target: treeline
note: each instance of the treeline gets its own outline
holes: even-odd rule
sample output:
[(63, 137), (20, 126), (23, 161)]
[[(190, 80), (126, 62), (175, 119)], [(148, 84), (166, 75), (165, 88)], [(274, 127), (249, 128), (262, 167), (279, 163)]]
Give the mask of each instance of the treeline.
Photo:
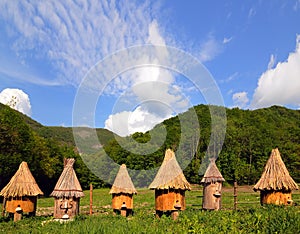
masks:
[[(231, 184), (236, 180), (241, 184), (255, 184), (260, 177), (266, 162), (270, 155), (272, 148), (278, 147), (281, 153), (283, 159), (292, 177), (299, 183), (300, 181), (300, 110), (291, 110), (283, 107), (275, 106), (269, 108), (254, 110), (226, 109), (227, 120), (226, 129), (226, 135), (223, 146), (218, 145), (218, 135), (213, 144), (209, 146), (211, 130), (211, 126), (210, 107), (206, 105), (199, 105), (180, 115), (164, 121), (149, 132), (143, 133), (136, 133), (129, 137), (117, 140), (112, 140), (104, 146), (107, 153), (116, 163), (124, 163), (130, 168), (135, 170), (150, 169), (155, 167), (159, 167), (163, 160), (164, 152), (168, 147), (177, 150), (177, 159), (184, 170), (184, 174), (191, 183), (199, 183), (205, 170), (201, 169), (201, 164), (207, 165), (208, 160), (204, 161), (206, 153), (210, 157), (214, 157), (220, 153), (216, 162), (220, 170), (227, 182)], [(186, 123), (191, 115), (194, 110), (198, 117), (200, 129), (200, 137), (195, 136), (195, 128), (192, 122), (190, 125)], [(147, 155), (141, 154), (146, 150), (145, 147), (151, 139), (152, 135), (152, 146), (157, 147), (157, 151)], [(163, 145), (159, 147), (160, 138), (163, 138), (164, 131), (158, 130), (164, 126), (167, 132), (165, 141)], [(136, 144), (131, 137), (136, 141), (144, 144)], [(213, 107), (216, 111), (218, 113), (218, 107)], [(183, 123), (185, 129), (180, 129)], [(138, 179), (135, 184), (139, 185)], [(219, 121), (224, 121), (221, 117)], [(131, 152), (141, 152), (140, 154)]]
[[(63, 158), (67, 158), (72, 157), (76, 159), (74, 167), (79, 178), (82, 186), (85, 190), (89, 187), (89, 183), (93, 182), (97, 188), (105, 184), (99, 179), (86, 167), (78, 153), (74, 149), (74, 145), (70, 145), (68, 141), (66, 145), (63, 141), (59, 141), (53, 137), (44, 137), (40, 135), (39, 131), (45, 128), (36, 122), (16, 111), (4, 105), (0, 105), (0, 190), (6, 185), (17, 170), (21, 161), (26, 161), (39, 186), (46, 195), (51, 193), (63, 169)], [(61, 132), (65, 134), (65, 130)]]
[[(29, 166), (39, 185), (46, 195), (52, 191), (63, 169), (63, 158), (74, 157), (76, 162), (74, 167), (83, 189), (87, 189), (92, 182), (95, 187), (110, 186), (95, 175), (105, 175), (105, 181), (112, 182), (119, 168), (112, 166), (111, 159), (118, 164), (126, 164), (136, 186), (142, 186), (152, 180), (164, 157), (165, 149), (170, 148), (176, 151), (176, 157), (188, 181), (192, 183), (199, 183), (204, 172), (202, 166), (209, 162), (205, 156), (214, 157), (219, 154), (217, 164), (226, 181), (231, 184), (236, 180), (241, 184), (254, 184), (259, 178), (272, 149), (278, 147), (285, 163), (292, 177), (299, 183), (300, 179), (300, 111), (277, 106), (256, 110), (226, 109), (227, 122), (224, 123), (222, 108), (204, 105), (195, 106), (186, 112), (164, 121), (149, 132), (143, 133), (135, 133), (128, 137), (114, 137), (110, 131), (102, 129), (97, 129), (99, 140), (109, 158), (102, 153), (90, 155), (79, 155), (73, 139), (72, 128), (56, 127), (46, 127), (10, 108), (0, 104), (0, 190), (6, 185), (15, 172), (22, 161), (27, 161)], [(216, 128), (221, 128), (216, 132), (223, 133), (222, 124), (226, 125), (226, 133), (223, 145), (221, 147), (221, 137), (217, 134), (213, 136), (213, 144), (209, 145), (211, 134), (211, 116), (210, 111), (214, 111), (214, 116), (217, 121)], [(195, 112), (197, 117), (197, 123), (191, 120)], [(92, 169), (95, 174), (90, 171), (85, 163)]]

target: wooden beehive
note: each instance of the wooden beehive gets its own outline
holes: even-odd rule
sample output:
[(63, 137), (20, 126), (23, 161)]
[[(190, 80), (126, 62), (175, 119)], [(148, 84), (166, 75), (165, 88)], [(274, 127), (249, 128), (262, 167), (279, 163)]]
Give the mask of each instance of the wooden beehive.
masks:
[(203, 178), (200, 183), (203, 185), (203, 193), (202, 208), (205, 210), (219, 210), (221, 207), (221, 198), (222, 184), (225, 180), (218, 169), (213, 158), (211, 161), (205, 173)]
[(262, 205), (264, 204), (287, 205), (293, 203), (292, 198), (292, 190), (298, 190), (299, 188), (298, 186), (289, 174), (289, 173), (282, 159), (278, 148), (272, 150), (270, 157), (267, 162), (265, 166), (264, 170), (260, 179), (254, 187), (254, 191), (260, 191), (260, 200)]
[(64, 159), (64, 168), (62, 173), (53, 191), (50, 195), (54, 197), (54, 217), (59, 219), (64, 218), (72, 218), (79, 214), (80, 198), (84, 196), (82, 189), (73, 167), (75, 160), (74, 158)]
[(184, 210), (186, 206), (185, 201), (185, 190), (191, 190), (191, 186), (186, 179), (177, 161), (174, 153), (171, 149), (166, 150), (166, 151), (164, 160), (153, 181), (148, 188), (155, 190), (155, 206), (156, 212), (159, 216), (162, 212), (169, 211), (173, 211)]
[(37, 199), (38, 195), (43, 195), (43, 193), (40, 189), (35, 180), (29, 169), (27, 162), (22, 162), (19, 167), (19, 168), (8, 184), (1, 190), (0, 195), (4, 197), (5, 211), (9, 213), (16, 213), (16, 210), (19, 206), (24, 213), (30, 213), (31, 215), (35, 215), (37, 206)]
[(132, 214), (133, 206), (133, 195), (138, 193), (137, 192), (129, 175), (125, 164), (122, 164), (119, 170), (111, 189), (109, 193), (112, 194), (112, 207), (115, 213), (117, 213), (122, 210), (124, 210), (124, 216), (129, 216), (127, 215)]

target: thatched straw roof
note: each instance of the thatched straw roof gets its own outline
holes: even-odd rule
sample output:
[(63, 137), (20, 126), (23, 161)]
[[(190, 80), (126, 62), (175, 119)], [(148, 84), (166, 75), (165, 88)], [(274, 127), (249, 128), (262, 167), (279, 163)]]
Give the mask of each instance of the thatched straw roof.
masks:
[(168, 189), (172, 188), (174, 189), (191, 190), (191, 187), (189, 183), (186, 179), (176, 159), (175, 154), (171, 149), (166, 150), (166, 151), (164, 160), (153, 181), (148, 188), (153, 189)]
[(272, 150), (270, 157), (268, 160), (261, 177), (260, 179), (254, 187), (254, 191), (261, 190), (276, 190), (274, 191), (283, 190), (288, 191), (292, 190), (296, 190), (300, 188), (298, 186), (295, 182), (289, 174), (289, 173), (281, 157), (278, 149), (277, 148)]
[(19, 167), (19, 168), (8, 184), (1, 190), (0, 195), (6, 197), (15, 197), (30, 196), (34, 196), (43, 195), (43, 193), (40, 189), (35, 180), (29, 169), (27, 162), (22, 162)]
[(131, 179), (129, 175), (125, 164), (121, 164), (120, 168), (117, 175), (116, 176), (115, 180), (109, 193), (112, 194), (118, 194), (122, 193), (129, 194), (137, 194), (137, 192)]
[(225, 180), (220, 172), (217, 167), (214, 159), (211, 159), (210, 163), (200, 183), (202, 184), (205, 183), (224, 182)]
[(74, 197), (78, 198), (84, 196), (82, 189), (75, 172), (73, 168), (73, 163), (74, 165), (75, 159), (73, 158), (68, 158), (70, 159), (65, 159), (64, 165), (65, 164), (63, 171), (58, 181), (57, 182), (55, 187), (53, 191), (50, 195), (50, 196), (62, 198), (63, 197)]

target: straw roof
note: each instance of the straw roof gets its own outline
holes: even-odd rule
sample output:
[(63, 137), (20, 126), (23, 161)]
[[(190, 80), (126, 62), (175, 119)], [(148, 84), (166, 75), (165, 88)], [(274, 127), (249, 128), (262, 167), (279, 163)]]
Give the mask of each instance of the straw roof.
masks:
[(43, 193), (40, 189), (35, 180), (29, 169), (27, 162), (22, 162), (19, 167), (19, 168), (8, 184), (1, 190), (0, 195), (6, 197), (15, 197), (30, 196), (34, 196), (43, 195)]
[(200, 183), (209, 183), (220, 182), (224, 182), (225, 180), (220, 172), (217, 167), (214, 159), (211, 159), (210, 163)]
[(299, 189), (298, 185), (295, 182), (289, 174), (289, 173), (281, 157), (278, 149), (277, 148), (272, 150), (270, 157), (268, 160), (261, 177), (260, 179), (254, 187), (254, 191), (261, 190), (286, 190), (286, 191)]
[(68, 158), (70, 159), (65, 159), (65, 166), (61, 175), (59, 178), (53, 191), (50, 195), (51, 196), (62, 198), (63, 197), (74, 197), (78, 198), (84, 196), (82, 189), (75, 172), (73, 168), (73, 163), (74, 165), (75, 159), (73, 158)]
[(174, 189), (191, 190), (191, 187), (189, 183), (186, 179), (176, 159), (175, 154), (171, 149), (167, 149), (165, 153), (165, 157), (164, 160), (153, 181), (148, 188), (153, 189), (168, 189), (172, 188)]
[(117, 194), (121, 193), (130, 194), (137, 194), (137, 192), (131, 179), (129, 175), (125, 164), (121, 164), (120, 168), (117, 175), (116, 176), (115, 180), (109, 193), (112, 194)]

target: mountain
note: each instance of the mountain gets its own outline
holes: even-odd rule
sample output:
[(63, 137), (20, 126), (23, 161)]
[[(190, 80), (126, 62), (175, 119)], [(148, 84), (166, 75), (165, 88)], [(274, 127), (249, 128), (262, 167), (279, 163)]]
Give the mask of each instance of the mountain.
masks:
[[(77, 152), (73, 139), (72, 128), (56, 127), (46, 127), (19, 112), (14, 110), (7, 106), (0, 104), (0, 188), (4, 187), (18, 168), (20, 163), (25, 160), (28, 163), (29, 167), (37, 182), (46, 195), (50, 193), (59, 177), (63, 167), (63, 158), (75, 158), (76, 160), (74, 167), (83, 188), (87, 189), (90, 183), (94, 183), (94, 187), (100, 187), (106, 184), (89, 170)], [(101, 141), (105, 143), (113, 138), (113, 133), (104, 129), (97, 129), (97, 133)]]
[[(272, 149), (278, 147), (281, 153), (283, 159), (293, 178), (300, 183), (300, 111), (277, 106), (262, 109), (252, 110), (243, 110), (236, 108), (230, 109), (226, 108), (226, 114), (227, 120), (226, 129), (220, 129), (219, 133), (226, 130), (223, 146), (219, 134), (213, 135), (214, 143), (209, 146), (211, 130), (211, 122), (210, 111), (215, 111), (217, 121), (216, 128), (220, 127), (223, 119), (219, 117), (225, 113), (218, 111), (218, 107), (211, 108), (206, 105), (198, 105), (183, 113), (178, 116), (166, 120), (147, 133), (135, 133), (131, 137), (142, 144), (135, 144), (132, 139), (127, 138), (123, 138), (122, 148), (116, 140), (110, 141), (105, 147), (106, 151), (114, 161), (120, 164), (125, 163), (127, 167), (136, 170), (149, 169), (157, 167), (162, 163), (164, 152), (168, 147), (176, 151), (176, 156), (188, 180), (193, 183), (199, 183), (204, 173), (209, 160), (203, 156), (207, 154), (211, 157), (218, 157), (217, 164), (223, 176), (228, 183), (232, 183), (236, 180), (241, 184), (254, 184), (259, 178)], [(193, 126), (193, 122), (189, 124), (190, 117), (195, 110), (198, 118), (200, 129), (200, 136), (195, 135), (197, 126)], [(146, 151), (150, 141), (152, 146), (158, 150), (143, 156), (141, 153)], [(150, 174), (146, 171), (144, 175), (139, 175), (141, 181), (136, 180), (137, 186), (143, 182)], [(165, 137), (163, 129), (166, 129), (167, 133)], [(162, 140), (163, 137), (163, 144), (159, 145)]]
[[(166, 148), (174, 149), (178, 161), (183, 170), (186, 177), (191, 183), (199, 183), (209, 159), (204, 156), (218, 157), (216, 163), (227, 183), (232, 183), (236, 180), (241, 184), (254, 184), (259, 178), (272, 149), (278, 147), (282, 157), (291, 175), (296, 182), (300, 182), (300, 111), (277, 106), (255, 110), (243, 110), (236, 108), (231, 109), (225, 108), (225, 112), (220, 111), (221, 107), (198, 105), (179, 115), (166, 120), (155, 126), (152, 130), (145, 133), (136, 132), (129, 137), (120, 137), (105, 129), (96, 129), (98, 136), (106, 154), (110, 156), (108, 161), (102, 153), (98, 153), (93, 150), (91, 155), (83, 155), (82, 159), (77, 152), (73, 137), (73, 129), (69, 127), (51, 127), (45, 126), (18, 112), (0, 103), (0, 186), (3, 187), (17, 169), (21, 161), (27, 161), (29, 166), (37, 181), (46, 194), (51, 191), (62, 170), (64, 157), (72, 157), (76, 158), (75, 169), (83, 188), (88, 188), (89, 183), (93, 183), (95, 188), (107, 185), (88, 169), (83, 160), (87, 160), (96, 168), (98, 164), (103, 163), (100, 168), (110, 181), (115, 177), (116, 171), (110, 168), (111, 159), (120, 165), (126, 163), (135, 186), (145, 186), (155, 174), (155, 169), (161, 165)], [(216, 124), (215, 128), (220, 130), (211, 136), (211, 110), (215, 115)], [(221, 135), (222, 131), (226, 132), (223, 145)], [(195, 112), (197, 123), (191, 120)], [(78, 128), (82, 133), (84, 138), (84, 128)], [(224, 114), (226, 114), (226, 122), (224, 122)], [(211, 137), (213, 143), (209, 145)], [(223, 130), (222, 123), (226, 124)]]

